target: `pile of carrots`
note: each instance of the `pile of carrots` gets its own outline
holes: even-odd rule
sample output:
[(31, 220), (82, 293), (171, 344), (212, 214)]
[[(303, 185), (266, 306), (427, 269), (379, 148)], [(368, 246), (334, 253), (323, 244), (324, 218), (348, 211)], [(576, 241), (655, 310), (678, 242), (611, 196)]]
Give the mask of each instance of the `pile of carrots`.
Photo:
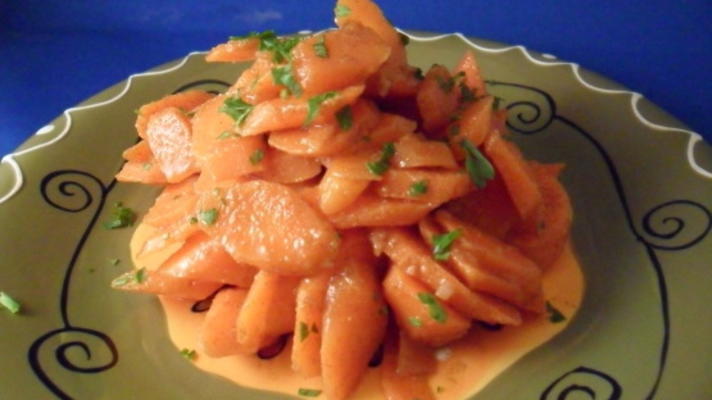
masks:
[(527, 161), (506, 135), (506, 111), (497, 109), (494, 97), (488, 94), (472, 51), (467, 51), (453, 70), (434, 64), (425, 74), (406, 63), (407, 38), (398, 33), (371, 0), (339, 0), (335, 9), (337, 28), (305, 37), (277, 37), (271, 31), (233, 38), (208, 52), (208, 62), (253, 62), (224, 94), (190, 91), (170, 95), (141, 107), (135, 124), (141, 141), (123, 153), (126, 162), (116, 179), (165, 187), (141, 222), (154, 232), (139, 251), (145, 255), (173, 246), (176, 250), (157, 270), (131, 272), (114, 280), (114, 288), (196, 300), (213, 298), (201, 328), (199, 353), (212, 357), (255, 353), (292, 332), (291, 360), (294, 371), (306, 377), (321, 375), (327, 399), (346, 399), (357, 385), (373, 354), (383, 345), (383, 389), (389, 399), (434, 398), (425, 378), (434, 371), (432, 349), (462, 338), (476, 321), (513, 327), (545, 310), (541, 286), (542, 275), (561, 253), (567, 241), (572, 214), (567, 195), (557, 177), (563, 166)]

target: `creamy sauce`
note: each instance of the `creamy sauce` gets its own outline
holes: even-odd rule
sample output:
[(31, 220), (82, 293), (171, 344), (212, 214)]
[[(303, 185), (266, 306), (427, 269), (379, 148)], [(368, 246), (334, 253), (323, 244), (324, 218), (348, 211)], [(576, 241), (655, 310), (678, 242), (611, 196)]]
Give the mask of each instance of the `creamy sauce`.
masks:
[[(558, 261), (545, 274), (543, 282), (544, 297), (566, 316), (566, 321), (551, 324), (546, 314), (525, 321), (522, 326), (505, 328), (495, 332), (476, 327), (466, 337), (438, 350), (439, 361), (437, 371), (429, 380), (434, 393), (436, 388), (443, 388), (436, 398), (446, 400), (462, 399), (479, 391), (507, 368), (529, 352), (549, 340), (568, 325), (580, 305), (584, 290), (584, 282), (582, 272), (569, 243)], [(277, 357), (269, 360), (262, 360), (252, 355), (238, 355), (215, 359), (201, 354), (197, 346), (199, 332), (205, 313), (194, 313), (190, 311), (193, 302), (161, 297), (171, 339), (178, 349), (196, 349), (198, 354), (194, 362), (198, 368), (224, 377), (242, 386), (284, 393), (295, 397), (299, 388), (321, 388), (321, 382), (319, 377), (305, 379), (292, 372), (290, 367), (291, 341)], [(150, 270), (158, 267), (165, 254), (138, 255), (139, 247), (150, 234), (151, 228), (140, 226), (131, 243), (134, 265), (141, 265)], [(351, 399), (384, 399), (380, 386), (380, 377), (377, 368), (369, 368)]]

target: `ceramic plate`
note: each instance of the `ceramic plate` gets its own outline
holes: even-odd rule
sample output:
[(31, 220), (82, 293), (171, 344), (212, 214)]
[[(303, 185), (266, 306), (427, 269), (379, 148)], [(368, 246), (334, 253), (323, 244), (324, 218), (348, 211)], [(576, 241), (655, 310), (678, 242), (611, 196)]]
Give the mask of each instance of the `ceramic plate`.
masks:
[[(473, 47), (493, 93), (509, 111), (508, 126), (528, 157), (545, 161), (562, 161), (568, 164), (562, 179), (572, 197), (574, 209), (573, 241), (585, 274), (587, 289), (583, 305), (568, 329), (512, 366), (475, 397), (479, 399), (712, 399), (712, 382), (709, 378), (712, 356), (712, 325), (708, 305), (712, 303), (712, 172), (712, 151), (699, 137), (645, 99), (602, 77), (547, 55), (481, 40), (468, 40), (460, 35), (415, 36), (408, 47), (413, 64), (426, 68), (434, 62), (452, 66), (466, 48)], [(157, 190), (130, 184), (117, 184), (113, 177), (122, 164), (121, 151), (136, 141), (133, 125), (136, 107), (167, 94), (193, 88), (220, 91), (240, 73), (234, 66), (205, 64), (199, 52), (132, 77), (69, 109), (27, 141), (0, 165), (0, 288), (19, 300), (24, 308), (19, 316), (0, 310), (0, 399), (199, 399), (265, 399), (285, 396), (245, 389), (196, 369), (181, 357), (168, 339), (163, 313), (155, 298), (109, 290), (109, 281), (129, 267), (128, 243), (132, 229), (107, 231), (100, 225), (110, 214), (113, 202), (120, 201), (138, 211), (147, 210)], [(116, 266), (107, 261), (115, 257), (123, 261)]]

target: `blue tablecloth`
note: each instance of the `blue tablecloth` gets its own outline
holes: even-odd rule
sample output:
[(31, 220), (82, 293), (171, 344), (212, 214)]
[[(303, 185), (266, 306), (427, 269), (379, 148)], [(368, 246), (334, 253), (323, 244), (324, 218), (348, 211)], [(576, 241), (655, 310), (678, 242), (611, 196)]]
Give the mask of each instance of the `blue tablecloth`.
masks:
[[(89, 1), (25, 0), (0, 0), (0, 155), (10, 152), (35, 131), (67, 108), (134, 73), (182, 56), (192, 50), (203, 50), (225, 40), (227, 36), (272, 28), (281, 34), (305, 29), (320, 29), (332, 25), (332, 1), (296, 0), (276, 0), (267, 2), (225, 1), (148, 0), (140, 2), (116, 0)], [(551, 0), (531, 1), (495, 1), (414, 0), (410, 1), (381, 0), (380, 4), (393, 23), (401, 28), (441, 32), (459, 31), (468, 35), (514, 44), (522, 44), (532, 49), (550, 53), (598, 72), (642, 94), (712, 141), (712, 133), (709, 128), (712, 118), (707, 108), (711, 101), (710, 66), (712, 59), (712, 3), (708, 0), (636, 0), (616, 2), (592, 2)]]

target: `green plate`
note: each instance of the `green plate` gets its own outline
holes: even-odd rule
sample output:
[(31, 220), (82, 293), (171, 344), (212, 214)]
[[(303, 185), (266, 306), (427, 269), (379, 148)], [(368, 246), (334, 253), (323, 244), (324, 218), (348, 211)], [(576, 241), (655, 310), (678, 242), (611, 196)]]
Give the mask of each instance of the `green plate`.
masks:
[[(414, 37), (409, 47), (412, 62), (422, 68), (438, 62), (452, 67), (466, 48), (474, 48), (492, 92), (509, 111), (508, 125), (528, 157), (545, 161), (562, 161), (568, 164), (562, 178), (571, 195), (575, 212), (573, 241), (584, 270), (587, 290), (581, 309), (567, 329), (545, 345), (528, 354), (479, 393), (475, 399), (712, 399), (712, 325), (708, 305), (712, 303), (712, 149), (675, 119), (641, 97), (600, 76), (550, 56), (482, 40), (468, 40), (460, 35)], [(118, 200), (140, 212), (148, 209), (157, 190), (137, 185), (117, 184), (112, 178), (122, 164), (121, 151), (136, 141), (133, 109), (166, 94), (192, 88), (222, 90), (239, 75), (238, 67), (203, 63), (201, 53), (192, 53), (185, 58), (133, 76), (63, 113), (3, 160), (0, 171), (0, 288), (22, 302), (23, 310), (19, 316), (0, 310), (0, 399), (261, 399), (285, 397), (243, 388), (201, 371), (182, 359), (169, 340), (161, 307), (152, 296), (130, 295), (109, 289), (110, 280), (129, 267), (128, 243), (132, 229), (108, 231), (100, 227)], [(115, 257), (122, 261), (117, 267), (108, 262)]]

